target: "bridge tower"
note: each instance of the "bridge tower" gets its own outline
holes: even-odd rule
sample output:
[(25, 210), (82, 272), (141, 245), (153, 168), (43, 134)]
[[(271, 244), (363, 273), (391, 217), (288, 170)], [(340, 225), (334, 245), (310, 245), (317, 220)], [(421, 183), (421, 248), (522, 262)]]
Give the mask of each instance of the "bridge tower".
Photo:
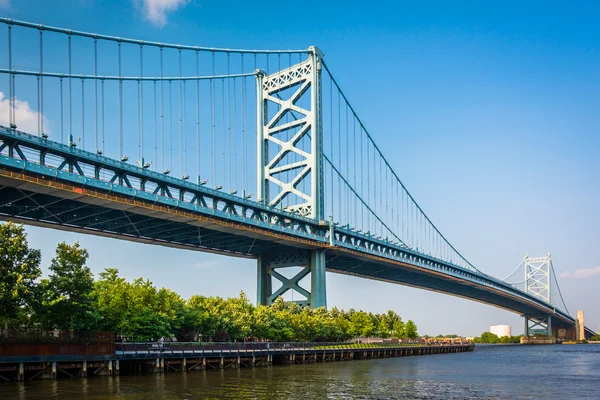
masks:
[[(551, 303), (551, 255), (541, 257), (532, 257), (526, 256), (524, 261), (525, 271), (525, 292), (534, 296), (548, 303)], [(547, 316), (525, 315), (525, 328), (524, 335), (529, 336), (535, 334), (544, 334), (548, 336), (552, 336), (551, 316)]]
[[(257, 191), (258, 201), (270, 207), (277, 208), (325, 223), (324, 218), (323, 147), (321, 103), (321, 60), (323, 55), (317, 47), (310, 47), (307, 60), (267, 76), (264, 71), (256, 70), (257, 98)], [(271, 304), (277, 297), (292, 289), (307, 298), (296, 302), (316, 308), (326, 305), (325, 264), (325, 250), (303, 250), (264, 254), (258, 258), (257, 304)], [(279, 269), (291, 267), (303, 267), (295, 276), (287, 277)], [(311, 274), (310, 289), (300, 287), (300, 280)], [(274, 278), (283, 285), (274, 292), (271, 287)]]

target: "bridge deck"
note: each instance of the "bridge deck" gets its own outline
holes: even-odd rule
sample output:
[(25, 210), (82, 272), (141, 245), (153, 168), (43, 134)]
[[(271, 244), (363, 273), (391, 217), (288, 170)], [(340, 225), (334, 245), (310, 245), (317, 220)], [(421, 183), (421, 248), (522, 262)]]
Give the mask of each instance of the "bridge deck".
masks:
[[(0, 156), (0, 218), (17, 220), (32, 224), (141, 242), (253, 258), (265, 254), (306, 249), (326, 248), (326, 262), (328, 271), (422, 288), (471, 299), (533, 317), (551, 316), (555, 326), (574, 326), (574, 318), (538, 299), (494, 278), (389, 242), (308, 219), (250, 201), (137, 168), (23, 133), (0, 129), (0, 138), (4, 142)], [(59, 165), (46, 165), (50, 153), (63, 158)], [(27, 159), (21, 149), (27, 146), (37, 153)], [(102, 179), (101, 173), (108, 170), (108, 182)], [(590, 337), (594, 333), (587, 328), (587, 333)]]

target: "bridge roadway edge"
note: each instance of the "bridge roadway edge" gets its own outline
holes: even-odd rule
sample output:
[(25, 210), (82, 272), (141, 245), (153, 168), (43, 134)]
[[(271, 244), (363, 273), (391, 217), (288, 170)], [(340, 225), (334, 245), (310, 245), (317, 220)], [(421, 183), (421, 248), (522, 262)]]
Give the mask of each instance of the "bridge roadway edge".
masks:
[[(328, 244), (308, 239), (291, 237), (280, 233), (258, 228), (249, 228), (233, 222), (220, 220), (216, 217), (208, 217), (155, 204), (149, 204), (143, 199), (128, 198), (114, 194), (107, 194), (91, 189), (77, 186), (56, 180), (47, 179), (28, 174), (24, 171), (15, 171), (0, 165), (0, 184), (17, 187), (24, 185), (30, 190), (34, 189), (32, 185), (50, 188), (56, 193), (72, 193), (65, 195), (64, 199), (75, 196), (77, 200), (91, 204), (95, 204), (96, 200), (83, 200), (87, 196), (108, 201), (107, 196), (112, 199), (110, 204), (118, 198), (118, 203), (128, 203), (132, 207), (140, 207), (145, 211), (156, 213), (160, 207), (163, 212), (188, 219), (197, 219), (213, 227), (219, 224), (232, 230), (239, 229), (250, 233), (249, 237), (258, 234), (262, 237), (272, 237), (284, 243), (288, 246), (306, 249), (327, 248), (329, 252), (339, 252), (352, 255), (358, 258), (371, 260), (383, 264), (392, 264), (403, 269), (414, 272), (411, 279), (395, 280), (374, 276), (367, 273), (357, 274), (335, 267), (334, 263), (328, 262), (327, 269), (330, 272), (388, 282), (423, 289), (476, 301), (510, 311), (515, 312), (514, 308), (503, 306), (492, 300), (488, 300), (463, 294), (458, 290), (441, 289), (433, 287), (431, 283), (425, 284), (418, 284), (419, 279), (414, 277), (419, 275), (424, 276), (434, 276), (444, 281), (454, 281), (462, 287), (470, 287), (476, 290), (481, 291), (474, 283), (462, 278), (452, 276), (388, 258), (370, 254), (360, 253), (355, 250), (336, 245), (332, 248)], [(245, 255), (196, 246), (182, 245), (128, 235), (52, 223), (24, 218), (17, 218), (0, 213), (0, 219), (9, 220), (15, 220), (29, 224), (34, 225), (128, 240), (136, 242), (159, 245), (247, 258), (256, 258), (251, 255)], [(487, 291), (492, 291), (504, 296), (508, 295), (487, 286)], [(128, 212), (136, 212), (134, 208), (127, 208)], [(21, 182), (15, 184), (6, 180)], [(538, 307), (533, 302), (532, 307)]]
[[(216, 198), (220, 205), (232, 200), (237, 207), (261, 213), (260, 218), (232, 213), (228, 214), (216, 206), (196, 205), (183, 201), (139, 191), (131, 187), (123, 187), (84, 176), (79, 166), (75, 164), (80, 174), (42, 165), (29, 162), (17, 146), (21, 144), (63, 155), (75, 163), (80, 161), (109, 168), (123, 168), (121, 172), (151, 179), (163, 179), (168, 184), (189, 191), (194, 185), (76, 149), (20, 132), (0, 129), (2, 139), (22, 160), (0, 154), (2, 175), (9, 181), (0, 181), (2, 193), (12, 190), (11, 186), (29, 189), (42, 193), (50, 191), (53, 195), (60, 194), (63, 200), (75, 201), (73, 209), (80, 208), (76, 201), (96, 206), (100, 200), (116, 211), (137, 213), (143, 216), (157, 216), (162, 223), (179, 224), (176, 230), (186, 225), (200, 229), (211, 229), (207, 232), (229, 233), (221, 238), (221, 243), (227, 243), (228, 248), (210, 248), (203, 239), (202, 245), (155, 239), (131, 232), (121, 233), (53, 222), (46, 220), (11, 215), (5, 212), (7, 201), (0, 211), (0, 219), (17, 220), (30, 224), (141, 242), (249, 258), (273, 251), (288, 251), (291, 247), (311, 250), (321, 248), (327, 249), (327, 271), (431, 290), (473, 300), (525, 315), (550, 315), (560, 323), (573, 325), (573, 318), (538, 302), (533, 302), (521, 293), (511, 294), (512, 289), (496, 288), (498, 280), (484, 274), (480, 276), (463, 268), (413, 252), (409, 249), (394, 249), (389, 242), (364, 237), (346, 238), (353, 233), (344, 231), (343, 227), (334, 227), (335, 237), (332, 243), (326, 236), (327, 226), (283, 212), (267, 209), (259, 204), (251, 204), (215, 190), (202, 188), (198, 195)], [(357, 259), (362, 260), (363, 268), (343, 266), (340, 262), (345, 256), (347, 262), (355, 264)], [(263, 217), (278, 219), (280, 223), (262, 222)], [(444, 285), (444, 282), (453, 282), (453, 286)], [(301, 228), (288, 229), (292, 224)], [(45, 208), (37, 203), (36, 209)], [(240, 244), (245, 236), (245, 245)], [(586, 328), (586, 334), (592, 331)]]
[(230, 349), (196, 351), (192, 350), (180, 350), (166, 342), (164, 350), (159, 350), (154, 343), (151, 350), (140, 350), (125, 352), (115, 351), (114, 356), (48, 356), (0, 357), (0, 380), (9, 381), (26, 381), (36, 379), (83, 378), (98, 375), (137, 375), (151, 373), (186, 372), (196, 370), (222, 369), (248, 367), (252, 368), (276, 365), (286, 365), (401, 357), (469, 352), (474, 350), (474, 344), (440, 345), (387, 345), (381, 346), (361, 345), (325, 344), (320, 346), (316, 343), (309, 348), (296, 343), (273, 343), (273, 348), (267, 349), (267, 344), (260, 342), (261, 348)]

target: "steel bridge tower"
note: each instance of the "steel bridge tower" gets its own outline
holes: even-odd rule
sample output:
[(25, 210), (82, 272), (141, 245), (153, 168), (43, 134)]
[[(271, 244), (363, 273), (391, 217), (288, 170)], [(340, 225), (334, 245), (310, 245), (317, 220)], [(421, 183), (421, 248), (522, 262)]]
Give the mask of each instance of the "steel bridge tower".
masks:
[[(323, 55), (317, 47), (310, 47), (307, 60), (268, 76), (264, 71), (256, 70), (257, 100), (257, 191), (258, 201), (267, 205), (313, 219), (325, 224), (324, 213), (323, 147), (321, 101), (321, 60)], [(282, 253), (262, 254), (258, 259), (257, 303), (266, 305), (270, 304), (278, 297), (291, 290), (295, 291), (307, 298), (296, 302), (314, 308), (326, 306), (325, 250), (299, 250)], [(295, 276), (287, 277), (277, 270), (291, 267), (303, 267)], [(301, 287), (299, 281), (311, 274), (310, 289)], [(283, 285), (278, 290), (273, 291), (273, 277)], [(299, 101), (308, 97), (311, 101)]]
[[(532, 257), (526, 256), (524, 260), (525, 272), (525, 292), (534, 296), (546, 302), (551, 304), (551, 256), (549, 253), (546, 257)], [(525, 315), (525, 336), (529, 336), (535, 334), (545, 334), (548, 336), (552, 336), (551, 316), (547, 316)]]

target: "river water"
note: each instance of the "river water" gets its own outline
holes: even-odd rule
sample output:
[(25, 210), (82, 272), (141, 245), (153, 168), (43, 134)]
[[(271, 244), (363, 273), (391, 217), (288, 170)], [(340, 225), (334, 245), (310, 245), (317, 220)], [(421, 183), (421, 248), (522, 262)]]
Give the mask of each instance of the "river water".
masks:
[(161, 375), (106, 377), (96, 377), (85, 379), (31, 381), (24, 384), (15, 382), (0, 385), (0, 399), (128, 399), (351, 399), (556, 399), (600, 399), (600, 345), (508, 346), (491, 346), (479, 345), (474, 352), (465, 353), (283, 366), (183, 372), (173, 372)]

